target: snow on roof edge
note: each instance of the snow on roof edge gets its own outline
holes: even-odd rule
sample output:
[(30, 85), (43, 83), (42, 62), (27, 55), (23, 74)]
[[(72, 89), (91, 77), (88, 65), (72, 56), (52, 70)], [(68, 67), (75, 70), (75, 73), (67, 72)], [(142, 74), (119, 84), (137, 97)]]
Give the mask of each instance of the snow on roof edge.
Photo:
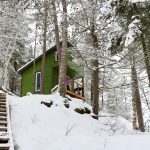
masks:
[(17, 70), (17, 72), (21, 72), (20, 71), (31, 63), (32, 63), (34, 59), (33, 59), (27, 63)]
[[(25, 69), (27, 67), (31, 64), (33, 63), (34, 59), (33, 59), (27, 63), (17, 70), (18, 73)], [(56, 45), (54, 45), (45, 52), (47, 53), (55, 48)], [(35, 58), (35, 61), (41, 57), (42, 57), (42, 54), (38, 56)]]
[[(19, 68), (17, 72), (18, 72), (18, 73), (22, 71), (31, 64), (32, 64), (32, 63), (34, 60), (34, 59), (32, 60), (30, 61), (24, 65), (20, 68)], [(50, 48), (46, 51), (46, 54), (51, 51), (54, 50), (55, 46), (56, 48), (56, 45), (52, 45), (54, 46), (50, 46), (52, 47)], [(73, 47), (73, 46), (68, 40), (67, 43), (67, 47), (70, 48), (68, 47)], [(38, 56), (35, 58), (35, 60), (35, 61), (41, 58), (39, 57), (42, 57), (42, 54)], [(62, 41), (59, 42), (62, 43)]]

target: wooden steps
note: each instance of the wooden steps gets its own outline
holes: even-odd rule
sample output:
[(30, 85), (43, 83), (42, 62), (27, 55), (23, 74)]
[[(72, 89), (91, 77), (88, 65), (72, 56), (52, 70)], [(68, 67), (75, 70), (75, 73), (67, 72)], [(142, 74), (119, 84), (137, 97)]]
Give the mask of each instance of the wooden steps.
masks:
[(9, 150), (9, 145), (7, 144), (0, 144), (0, 150)]
[(6, 94), (4, 93), (0, 93), (0, 150), (13, 150), (15, 149), (11, 147), (13, 146), (9, 146), (12, 145), (12, 138), (10, 132), (9, 116), (8, 114), (9, 110), (7, 109), (9, 109), (6, 99)]
[(3, 144), (8, 143), (9, 139), (8, 137), (6, 138), (1, 138), (0, 140), (0, 144)]
[(7, 126), (8, 123), (4, 121), (0, 121), (0, 126)]
[(5, 112), (0, 112), (0, 116), (5, 116), (6, 118), (7, 114), (6, 112)]
[(7, 117), (3, 116), (0, 116), (0, 121), (7, 121)]
[(2, 101), (0, 101), (0, 105), (6, 105), (6, 102)]
[(7, 132), (8, 128), (6, 127), (0, 127), (0, 132), (3, 131), (3, 132)]

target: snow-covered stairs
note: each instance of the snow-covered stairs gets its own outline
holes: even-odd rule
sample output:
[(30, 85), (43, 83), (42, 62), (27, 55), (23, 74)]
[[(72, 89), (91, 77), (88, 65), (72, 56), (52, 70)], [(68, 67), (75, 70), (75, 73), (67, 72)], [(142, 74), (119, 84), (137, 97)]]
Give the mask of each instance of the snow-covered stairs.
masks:
[(11, 132), (10, 123), (9, 110), (8, 103), (6, 99), (6, 94), (4, 93), (0, 93), (0, 150), (14, 150), (13, 145), (12, 136)]

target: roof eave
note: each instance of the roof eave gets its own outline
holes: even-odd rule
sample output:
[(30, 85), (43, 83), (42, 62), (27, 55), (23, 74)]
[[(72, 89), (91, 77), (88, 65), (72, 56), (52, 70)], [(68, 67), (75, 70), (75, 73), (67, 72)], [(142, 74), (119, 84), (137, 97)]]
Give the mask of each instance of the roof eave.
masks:
[[(19, 69), (18, 68), (18, 72), (17, 70), (18, 74), (21, 74), (22, 70), (23, 71), (32, 65), (34, 61), (34, 59), (30, 62), (29, 62)], [(56, 50), (56, 45), (55, 45), (46, 51), (46, 55), (55, 50)], [(70, 48), (68, 47), (73, 47), (73, 45), (69, 42), (67, 42), (67, 47)], [(35, 62), (42, 58), (42, 54), (36, 58), (35, 61)], [(62, 41), (59, 43), (62, 44)]]

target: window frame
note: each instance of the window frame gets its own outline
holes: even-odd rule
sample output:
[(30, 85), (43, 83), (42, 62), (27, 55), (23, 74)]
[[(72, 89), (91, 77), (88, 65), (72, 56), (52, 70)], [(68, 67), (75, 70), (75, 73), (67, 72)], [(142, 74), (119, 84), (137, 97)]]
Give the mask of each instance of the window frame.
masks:
[(55, 61), (58, 61), (58, 52), (56, 50), (55, 55)]
[[(36, 72), (35, 77), (35, 92), (37, 92), (41, 91), (41, 73), (40, 71), (38, 72)], [(40, 75), (40, 88), (38, 90), (37, 87), (37, 77), (39, 73)]]

